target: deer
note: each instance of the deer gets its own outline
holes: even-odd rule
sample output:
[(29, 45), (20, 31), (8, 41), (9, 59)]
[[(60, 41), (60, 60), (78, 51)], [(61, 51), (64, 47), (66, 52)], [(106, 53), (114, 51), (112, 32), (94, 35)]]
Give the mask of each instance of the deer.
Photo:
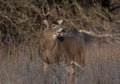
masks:
[(52, 64), (59, 64), (59, 62), (63, 62), (67, 66), (74, 65), (80, 68), (81, 69), (83, 69), (85, 65), (84, 52), (84, 40), (82, 39), (82, 35), (80, 35), (80, 33), (74, 28), (64, 25), (63, 24), (63, 20), (59, 20), (56, 22), (50, 24), (50, 22), (46, 20), (43, 20), (44, 25), (46, 26), (43, 31), (42, 33), (41, 46), (42, 54), (42, 58), (43, 62), (47, 64), (47, 65)]

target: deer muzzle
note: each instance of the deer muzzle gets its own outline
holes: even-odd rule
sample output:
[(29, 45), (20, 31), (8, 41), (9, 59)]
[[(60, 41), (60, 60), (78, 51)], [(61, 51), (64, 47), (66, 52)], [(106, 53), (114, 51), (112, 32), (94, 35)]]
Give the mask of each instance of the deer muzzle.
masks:
[(64, 39), (64, 34), (65, 32), (63, 28), (60, 28), (60, 29), (56, 31), (57, 38), (59, 41), (63, 41)]

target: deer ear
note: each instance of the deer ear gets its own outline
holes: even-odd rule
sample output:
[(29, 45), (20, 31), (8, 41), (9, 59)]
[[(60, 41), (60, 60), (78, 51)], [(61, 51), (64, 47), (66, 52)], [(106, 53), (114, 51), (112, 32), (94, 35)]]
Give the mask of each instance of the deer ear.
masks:
[(45, 19), (43, 21), (44, 25), (48, 28), (50, 28), (50, 26), (49, 22)]
[(63, 22), (63, 19), (57, 21), (60, 26)]

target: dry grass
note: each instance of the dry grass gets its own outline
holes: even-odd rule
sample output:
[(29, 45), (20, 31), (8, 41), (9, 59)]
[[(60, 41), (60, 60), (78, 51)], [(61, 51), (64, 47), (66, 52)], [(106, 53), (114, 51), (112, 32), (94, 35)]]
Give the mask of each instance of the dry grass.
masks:
[[(84, 2), (77, 0), (56, 0), (58, 1), (50, 0), (0, 0), (0, 84), (71, 84), (108, 84), (119, 84), (120, 82), (120, 51), (119, 53), (120, 47), (120, 21), (119, 0), (111, 0), (111, 6), (112, 10), (110, 12), (107, 8), (101, 7), (101, 2), (95, 2), (98, 4), (92, 4), (88, 5), (90, 0), (86, 0), (88, 6), (85, 5)], [(68, 25), (77, 29), (85, 31), (84, 33), (91, 32), (86, 34), (92, 35), (96, 39), (86, 43), (85, 61), (86, 65), (84, 69), (85, 70), (81, 70), (75, 66), (75, 74), (68, 73), (65, 67), (61, 62), (59, 65), (50, 65), (44, 74), (44, 69), (43, 62), (41, 59), (42, 55), (40, 43), (41, 41), (41, 33), (44, 28), (43, 21), (46, 18), (50, 23), (59, 19), (62, 19), (66, 22), (63, 24), (68, 24)], [(109, 35), (104, 38), (105, 34)]]

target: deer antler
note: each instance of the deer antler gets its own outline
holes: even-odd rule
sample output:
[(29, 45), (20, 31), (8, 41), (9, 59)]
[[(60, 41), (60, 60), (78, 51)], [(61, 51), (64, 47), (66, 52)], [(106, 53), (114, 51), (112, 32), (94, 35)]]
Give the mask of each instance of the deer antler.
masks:
[(42, 7), (42, 13), (44, 17), (49, 15), (53, 12), (54, 12), (55, 9), (50, 10), (49, 8), (46, 14), (44, 10), (44, 7)]

